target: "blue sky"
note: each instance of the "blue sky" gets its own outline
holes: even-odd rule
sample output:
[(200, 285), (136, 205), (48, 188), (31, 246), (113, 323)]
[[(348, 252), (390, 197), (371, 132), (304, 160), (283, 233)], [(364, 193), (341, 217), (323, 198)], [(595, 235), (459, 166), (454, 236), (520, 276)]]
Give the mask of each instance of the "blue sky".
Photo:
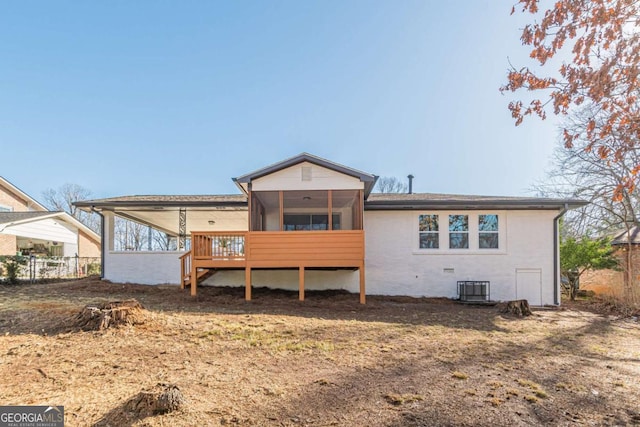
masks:
[(414, 191), (502, 195), (526, 195), (532, 182), (543, 178), (553, 147), (558, 144), (556, 122), (531, 120), (516, 128), (506, 106), (513, 96), (500, 94), (498, 88), (505, 81), (508, 60), (523, 66), (528, 54), (518, 41), (524, 17), (509, 14), (513, 2), (489, 0), (445, 1), (296, 1), (146, 1), (70, 2), (62, 1), (5, 2), (0, 15), (0, 174), (37, 199), (44, 190), (70, 182), (88, 187), (96, 198), (132, 194), (209, 194), (237, 192), (231, 178), (305, 151), (381, 176), (415, 175)]

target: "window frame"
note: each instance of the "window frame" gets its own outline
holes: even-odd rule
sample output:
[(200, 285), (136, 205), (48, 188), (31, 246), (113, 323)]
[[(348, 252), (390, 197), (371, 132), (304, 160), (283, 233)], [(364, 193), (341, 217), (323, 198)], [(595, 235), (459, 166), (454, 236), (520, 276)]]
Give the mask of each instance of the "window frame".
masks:
[[(328, 213), (312, 212), (291, 212), (283, 214), (283, 232), (284, 231), (290, 232), (293, 231), (330, 231), (328, 228)], [(286, 222), (284, 218), (288, 216), (291, 217), (309, 217), (308, 229), (304, 229), (288, 228)], [(327, 229), (314, 228), (315, 225), (322, 225), (321, 223), (315, 224), (313, 221), (314, 217), (320, 217), (325, 215), (327, 218)], [(342, 222), (342, 214), (339, 212), (333, 212), (332, 215), (332, 223), (334, 226), (338, 223), (338, 228), (333, 228), (333, 230), (340, 230)]]
[[(418, 246), (420, 250), (440, 250), (440, 215), (431, 213), (432, 214), (418, 214)], [(436, 230), (421, 230), (421, 219), (426, 216), (434, 217), (435, 219)], [(436, 236), (436, 247), (422, 247), (422, 235), (427, 235)]]
[[(462, 250), (466, 251), (470, 249), (470, 216), (468, 213), (462, 214), (452, 213), (447, 216), (448, 220), (447, 234), (448, 238), (448, 244), (447, 248), (450, 250)], [(460, 220), (452, 217), (465, 217), (466, 224), (464, 230), (451, 230), (453, 225), (455, 228), (455, 223)], [(466, 245), (459, 247), (452, 247), (452, 236), (458, 236), (462, 238), (461, 241)], [(466, 236), (466, 240), (464, 239)]]
[[(480, 213), (477, 215), (478, 227), (478, 231), (477, 235), (478, 239), (478, 249), (483, 251), (488, 250), (500, 250), (500, 215), (493, 213)], [(485, 217), (488, 216), (496, 216), (495, 226), (495, 230), (482, 230), (480, 222), (481, 217)], [(497, 246), (495, 247), (483, 247), (481, 243), (482, 242), (481, 235), (494, 235), (498, 238), (495, 239)]]
[[(503, 255), (507, 254), (507, 240), (508, 220), (507, 211), (501, 210), (426, 210), (422, 211), (414, 212), (412, 221), (413, 227), (412, 239), (413, 241), (413, 248), (412, 253), (416, 255)], [(426, 232), (420, 230), (420, 218), (425, 215), (435, 215), (439, 217), (438, 248), (426, 248), (420, 247), (420, 235)], [(497, 235), (498, 248), (480, 248), (480, 234), (486, 231), (480, 231), (480, 215), (497, 215), (497, 231), (491, 232)], [(467, 231), (449, 231), (449, 215), (468, 215)], [(450, 242), (450, 233), (467, 233), (468, 248), (451, 248), (449, 244)], [(442, 221), (446, 221), (444, 227)]]

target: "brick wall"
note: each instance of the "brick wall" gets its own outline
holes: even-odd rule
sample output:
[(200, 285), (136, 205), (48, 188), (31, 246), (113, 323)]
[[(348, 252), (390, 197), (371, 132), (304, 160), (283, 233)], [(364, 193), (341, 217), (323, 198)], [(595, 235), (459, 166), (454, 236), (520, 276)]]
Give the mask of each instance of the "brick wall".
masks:
[(17, 236), (0, 234), (0, 255), (16, 255), (17, 246), (16, 237)]
[[(580, 280), (580, 289), (591, 290), (597, 293), (621, 297), (625, 295), (625, 285), (627, 273), (627, 247), (622, 247), (616, 252), (620, 265), (620, 271), (612, 270), (604, 270), (588, 271), (583, 274)], [(640, 287), (640, 247), (634, 245), (631, 250), (631, 263), (633, 284), (635, 288)]]
[(81, 257), (100, 257), (101, 252), (99, 243), (92, 239), (85, 233), (79, 229), (78, 234), (79, 247), (78, 249), (79, 253), (77, 254)]
[(15, 211), (27, 211), (28, 207), (26, 201), (20, 198), (2, 187), (0, 187), (0, 205), (5, 206), (11, 207)]

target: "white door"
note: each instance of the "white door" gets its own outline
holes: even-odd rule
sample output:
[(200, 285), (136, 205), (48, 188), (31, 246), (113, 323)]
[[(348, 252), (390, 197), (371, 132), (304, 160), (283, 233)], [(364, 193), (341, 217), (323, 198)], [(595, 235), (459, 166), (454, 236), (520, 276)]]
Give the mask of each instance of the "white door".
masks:
[(541, 269), (516, 269), (516, 299), (526, 299), (530, 305), (537, 306), (543, 305), (542, 304)]

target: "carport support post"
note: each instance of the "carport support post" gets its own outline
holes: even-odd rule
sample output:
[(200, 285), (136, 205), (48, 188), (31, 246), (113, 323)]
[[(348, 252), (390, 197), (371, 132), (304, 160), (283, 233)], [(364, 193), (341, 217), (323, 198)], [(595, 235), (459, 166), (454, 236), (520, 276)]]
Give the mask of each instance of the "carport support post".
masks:
[(186, 208), (179, 208), (179, 223), (178, 246), (178, 250), (183, 251), (186, 246)]
[(305, 295), (304, 283), (305, 279), (305, 267), (300, 265), (299, 270), (299, 299), (300, 301), (304, 301)]
[(360, 289), (360, 304), (365, 304), (366, 302), (365, 287), (365, 269), (364, 262), (360, 265), (359, 269)]
[(251, 298), (251, 267), (247, 266), (245, 269), (245, 300), (250, 302)]

